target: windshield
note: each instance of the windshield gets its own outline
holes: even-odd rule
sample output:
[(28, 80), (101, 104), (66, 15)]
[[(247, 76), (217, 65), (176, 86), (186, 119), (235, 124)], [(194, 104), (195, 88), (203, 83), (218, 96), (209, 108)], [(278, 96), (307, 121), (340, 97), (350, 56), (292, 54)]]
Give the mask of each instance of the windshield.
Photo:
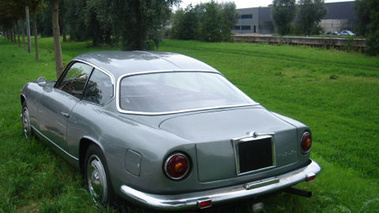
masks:
[(120, 98), (119, 105), (122, 110), (128, 111), (150, 113), (166, 113), (199, 109), (246, 105), (255, 104), (252, 100), (225, 79), (224, 77), (217, 73), (197, 72), (168, 72), (164, 73), (155, 73), (136, 75), (124, 77), (121, 81), (120, 86)]

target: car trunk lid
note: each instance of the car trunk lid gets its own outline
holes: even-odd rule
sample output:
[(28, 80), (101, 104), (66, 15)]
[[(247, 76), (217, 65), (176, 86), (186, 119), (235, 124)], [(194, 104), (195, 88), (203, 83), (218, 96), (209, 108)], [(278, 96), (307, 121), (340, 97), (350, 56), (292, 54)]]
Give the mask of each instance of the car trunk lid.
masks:
[[(297, 162), (298, 144), (293, 140), (297, 140), (297, 132), (294, 126), (278, 118), (261, 106), (252, 107), (238, 108), (215, 111), (206, 111), (190, 114), (183, 114), (167, 119), (160, 124), (160, 128), (186, 139), (190, 140), (196, 143), (197, 158), (196, 157), (199, 180), (204, 182), (225, 179), (246, 174), (256, 173), (263, 170), (267, 172), (280, 167)], [(261, 158), (265, 158), (266, 163), (257, 164), (256, 166), (249, 166), (250, 163), (245, 161), (257, 161)], [(253, 149), (255, 154), (262, 155), (259, 157), (249, 157), (241, 158), (240, 155), (249, 155)], [(250, 138), (248, 141), (253, 143), (242, 145), (238, 145), (242, 138)], [(253, 132), (257, 133), (256, 139), (251, 139)], [(272, 162), (268, 162), (270, 158), (272, 158)], [(245, 150), (250, 148), (250, 152)], [(241, 166), (245, 168), (241, 171)]]

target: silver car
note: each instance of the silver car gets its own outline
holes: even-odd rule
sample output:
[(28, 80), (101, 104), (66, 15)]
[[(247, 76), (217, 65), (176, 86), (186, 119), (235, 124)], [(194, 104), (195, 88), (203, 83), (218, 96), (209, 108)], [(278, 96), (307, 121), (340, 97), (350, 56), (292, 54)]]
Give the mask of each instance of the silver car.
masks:
[(295, 120), (270, 111), (251, 99), (232, 84), (218, 71), (206, 64), (190, 57), (174, 53), (133, 51), (133, 52), (114, 51), (84, 53), (73, 59), (56, 82), (50, 82), (43, 78), (27, 83), (21, 92), (23, 134), (28, 138), (35, 136), (52, 144), (53, 149), (83, 173), (90, 193), (97, 204), (105, 204), (117, 197), (121, 197), (132, 203), (148, 208), (163, 210), (176, 210), (201, 209), (227, 202), (231, 202), (246, 198), (253, 198), (276, 191), (288, 189), (300, 182), (313, 180), (322, 168), (309, 157), (312, 143), (311, 131), (307, 126)]
[(356, 35), (352, 32), (348, 30), (345, 30), (341, 31), (340, 35), (343, 36), (354, 36)]

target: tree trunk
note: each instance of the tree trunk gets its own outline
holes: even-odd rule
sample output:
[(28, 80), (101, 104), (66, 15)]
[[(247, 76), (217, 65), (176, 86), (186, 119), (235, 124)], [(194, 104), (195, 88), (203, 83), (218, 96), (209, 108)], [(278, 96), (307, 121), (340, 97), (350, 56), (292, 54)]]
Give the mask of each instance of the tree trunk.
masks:
[(19, 27), (19, 21), (17, 21), (16, 24), (16, 31), (18, 39), (18, 45), (20, 49), (21, 46), (20, 36)]
[(112, 45), (111, 34), (111, 28), (108, 28), (105, 33), (106, 33), (105, 36), (105, 43), (110, 46)]
[(57, 80), (63, 71), (63, 63), (61, 46), (60, 42), (60, 38), (59, 19), (59, 0), (52, 0), (52, 24), (54, 43), (55, 56), (56, 68), (56, 72)]
[(136, 3), (136, 22), (137, 26), (136, 45), (135, 49), (142, 50), (143, 48), (142, 44), (143, 38), (143, 34), (142, 29), (143, 31), (142, 24), (142, 19), (141, 8), (141, 4), (140, 0), (137, 0)]
[(22, 35), (23, 49), (26, 50), (25, 45), (25, 24), (23, 19), (21, 19)]
[(31, 52), (31, 48), (30, 33), (30, 26), (29, 11), (29, 7), (27, 6), (25, 7), (26, 13), (26, 17), (27, 33), (28, 49), (29, 54)]
[(11, 41), (14, 43), (16, 43), (15, 29), (15, 26), (12, 26), (11, 30), (11, 34), (12, 38)]
[(65, 9), (64, 1), (61, 1), (60, 4), (60, 9), (61, 7), (59, 16), (60, 18), (60, 26), (63, 39), (63, 42), (66, 42), (67, 40), (66, 31), (65, 20), (64, 15), (65, 17), (65, 11), (67, 11), (63, 9)]
[(61, 24), (62, 30), (61, 28), (63, 38), (63, 42), (67, 41), (66, 32), (64, 19), (62, 16), (61, 20)]
[(33, 26), (35, 45), (35, 55), (37, 62), (39, 59), (39, 52), (38, 41), (37, 26), (37, 13), (35, 10), (33, 16), (34, 21), (33, 22)]

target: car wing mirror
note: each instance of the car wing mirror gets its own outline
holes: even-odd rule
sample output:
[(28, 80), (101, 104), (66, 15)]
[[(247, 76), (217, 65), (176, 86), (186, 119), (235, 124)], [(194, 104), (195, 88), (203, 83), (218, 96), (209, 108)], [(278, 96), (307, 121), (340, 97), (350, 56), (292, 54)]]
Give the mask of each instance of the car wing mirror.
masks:
[(44, 87), (46, 85), (47, 81), (45, 77), (39, 77), (37, 80), (37, 84), (42, 87)]

